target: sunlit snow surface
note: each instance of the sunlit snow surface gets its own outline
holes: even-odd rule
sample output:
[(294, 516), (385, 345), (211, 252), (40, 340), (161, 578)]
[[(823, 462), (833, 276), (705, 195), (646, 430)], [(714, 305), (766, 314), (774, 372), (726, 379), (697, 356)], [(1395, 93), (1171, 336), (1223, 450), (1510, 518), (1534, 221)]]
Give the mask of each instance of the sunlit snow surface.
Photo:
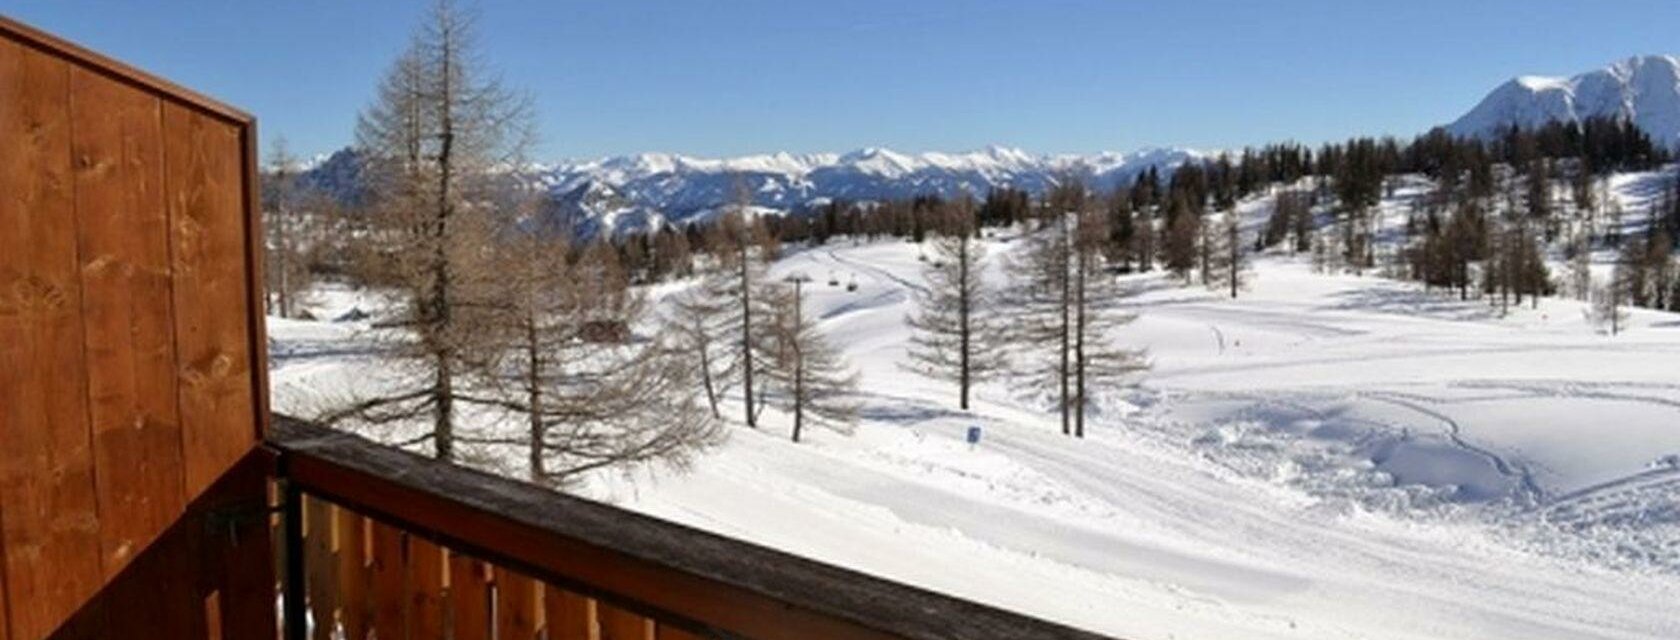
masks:
[[(650, 514), (1026, 613), (1130, 638), (1680, 638), (1680, 316), (1637, 311), (1624, 335), (1603, 336), (1584, 320), (1582, 303), (1552, 298), (1501, 317), (1488, 307), (1392, 280), (1313, 273), (1304, 257), (1267, 256), (1255, 262), (1251, 287), (1236, 301), (1156, 275), (1129, 277), (1137, 320), (1112, 338), (1148, 350), (1155, 367), (1134, 388), (1102, 390), (1102, 409), (1082, 442), (1063, 437), (1047, 407), (1013, 396), (1008, 380), (985, 385), (973, 412), (956, 411), (954, 388), (904, 370), (909, 291), (922, 283), (916, 245), (839, 243), (793, 252), (773, 268), (773, 279), (799, 271), (813, 277), (808, 304), (862, 375), (865, 410), (855, 436), (818, 432), (802, 445), (788, 443), (786, 415), (768, 414), (759, 432), (732, 425), (730, 441), (684, 470), (595, 477), (581, 491)], [(372, 297), (329, 288), (316, 297), (323, 322), (271, 321), (277, 409), (302, 411), (355, 385), (378, 384), (358, 322), (330, 322), (349, 308), (378, 309)], [(990, 239), (993, 263), (1017, 246), (1007, 234)], [(970, 425), (985, 429), (979, 447), (962, 441)], [(1258, 221), (1269, 205), (1257, 200), (1243, 209)]]

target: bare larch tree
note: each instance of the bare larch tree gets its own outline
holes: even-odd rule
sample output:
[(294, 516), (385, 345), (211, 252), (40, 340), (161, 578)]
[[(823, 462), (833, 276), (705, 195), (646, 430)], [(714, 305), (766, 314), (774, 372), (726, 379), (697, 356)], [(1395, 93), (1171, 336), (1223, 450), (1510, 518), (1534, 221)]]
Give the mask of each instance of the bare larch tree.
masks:
[[(1125, 378), (1147, 367), (1142, 352), (1114, 346), (1113, 330), (1135, 318), (1119, 308), (1124, 292), (1106, 264), (1106, 216), (1084, 204), (1089, 200), (1065, 191), (1051, 194), (1045, 207), (1050, 224), (1029, 238), (1024, 253), (1012, 260), (1009, 271), (1013, 279), (1008, 296), (1010, 306), (1017, 314), (1012, 340), (1042, 362), (1028, 370), (1026, 393), (1054, 399), (1061, 413), (1063, 434), (1083, 438), (1092, 390), (1121, 382)], [(1066, 182), (1057, 190), (1085, 190), (1078, 182)]]
[(478, 357), (482, 339), (474, 318), (494, 276), (485, 264), (490, 255), (485, 191), (497, 170), (516, 165), (535, 134), (528, 99), (503, 87), (478, 57), (472, 17), (446, 0), (438, 2), (380, 84), (375, 101), (359, 116), (357, 145), (365, 154), (374, 197), (369, 216), (377, 251), (367, 252), (364, 278), (400, 293), (400, 306), (390, 323), (391, 354), (402, 379), (377, 397), (362, 400), (329, 416), (336, 419), (352, 417), (373, 423), (425, 429), (408, 443), (431, 442), (436, 458), (454, 458), (457, 381)]
[(561, 486), (586, 471), (604, 467), (658, 463), (683, 464), (697, 451), (715, 441), (717, 423), (698, 401), (691, 368), (661, 326), (640, 337), (636, 330), (651, 318), (649, 303), (640, 291), (632, 288), (614, 249), (605, 242), (596, 242), (579, 253), (563, 233), (530, 228), (503, 240), (497, 250), (501, 293), (496, 313), (480, 328), (496, 338), (498, 361), (487, 369), (495, 372), (482, 392), (464, 395), (464, 400), (524, 418), (528, 428), (524, 438), (509, 438), (494, 434), (463, 437), (463, 442), (519, 445), (525, 447), (532, 481)]
[(795, 276), (781, 286), (764, 294), (775, 302), (766, 337), (765, 372), (770, 388), (786, 401), (786, 409), (793, 415), (792, 442), (800, 442), (807, 420), (813, 425), (848, 434), (857, 419), (858, 406), (855, 399), (858, 376), (848, 369), (839, 353), (829, 345), (815, 321), (803, 312), (803, 277)]
[(262, 197), (267, 259), (265, 265), (267, 313), (284, 318), (296, 317), (296, 305), (308, 285), (308, 266), (304, 255), (306, 248), (303, 237), (307, 224), (304, 197), (298, 181), (300, 162), (292, 154), (284, 138), (279, 138), (272, 144), (266, 163), (266, 174), (262, 184)]
[(991, 298), (984, 286), (985, 248), (975, 237), (974, 202), (967, 194), (946, 206), (939, 234), (932, 239), (934, 257), (923, 267), (925, 286), (912, 292), (916, 307), (906, 321), (913, 331), (908, 354), (918, 373), (957, 383), (960, 409), (969, 409), (972, 387), (998, 373), (1006, 364), (995, 340), (996, 330), (991, 314)]

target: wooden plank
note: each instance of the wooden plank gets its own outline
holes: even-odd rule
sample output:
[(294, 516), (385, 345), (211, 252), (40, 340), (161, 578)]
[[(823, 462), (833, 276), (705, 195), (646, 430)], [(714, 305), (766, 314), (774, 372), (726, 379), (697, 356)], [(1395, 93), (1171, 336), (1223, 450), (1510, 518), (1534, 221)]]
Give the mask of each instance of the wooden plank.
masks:
[(372, 617), (371, 629), (376, 638), (406, 639), (406, 613), (405, 586), (406, 564), (404, 551), (406, 535), (396, 529), (377, 522), (371, 522), (372, 551), (370, 573), (371, 590), (370, 597)]
[(368, 632), (370, 586), (369, 582), (367, 526), (370, 522), (347, 508), (338, 508), (336, 512), (339, 533), (338, 566), (341, 623), (347, 640), (366, 640)]
[(498, 567), (494, 570), (494, 580), (496, 592), (496, 639), (501, 640), (532, 640), (537, 637), (539, 608), (537, 582), (530, 578), (510, 570)]
[(869, 640), (944, 640), (953, 636), (952, 621), (961, 621), (961, 636), (969, 640), (1100, 640), (1104, 636), (889, 581), (534, 486), (411, 454), (351, 435), (277, 416), (266, 442), (285, 457), (288, 478), (302, 488), (428, 536), (451, 547), (553, 584), (567, 585), (688, 626), (752, 638), (815, 638)]
[(252, 386), (246, 272), (242, 134), (237, 127), (168, 101), (163, 106), (166, 172), (173, 264), (173, 291), (186, 490), (193, 497), (254, 446), (256, 417)]
[(168, 223), (163, 191), (161, 104), (155, 97), (83, 68), (71, 71), (71, 107), (83, 315), (89, 379), (88, 383), (105, 576), (113, 576), (179, 516), (186, 502), (182, 487), (181, 436), (177, 417), (173, 326), (170, 303)]
[(450, 552), (448, 584), (450, 639), (455, 640), (488, 640), (492, 637), (491, 616), (491, 592), (486, 564), (465, 554)]
[(339, 562), (333, 548), (334, 508), (324, 500), (305, 497), (303, 512), (305, 525), (304, 563), (308, 604), (314, 623), (312, 638), (319, 640), (332, 640), (335, 636), (338, 607), (338, 593), (339, 583), (337, 573)]
[(68, 64), (0, 38), (0, 137), (7, 149), (0, 157), (0, 439), (7, 451), (0, 458), (0, 504), (5, 504), (3, 565), (9, 593), (28, 600), (27, 606), (13, 605), (9, 613), (12, 635), (21, 638), (42, 638), (71, 616), (102, 584), (99, 532), (88, 419), (72, 184)]
[(544, 602), (547, 634), (547, 640), (594, 640), (600, 637), (594, 602), (584, 597), (553, 585), (545, 585)]
[(5, 531), (4, 520), (4, 504), (0, 501), (0, 640), (10, 640), (10, 626), (8, 612), (10, 605), (6, 583), (5, 558), (6, 558), (3, 532)]
[(656, 624), (655, 637), (659, 640), (701, 640), (703, 636), (693, 633), (665, 624)]
[(408, 545), (408, 559), (407, 598), (408, 637), (418, 639), (444, 638), (444, 595), (445, 549), (411, 534)]
[(638, 615), (604, 603), (597, 603), (601, 640), (653, 640), (654, 636), (653, 622)]
[(265, 451), (253, 450), (239, 460), (203, 496), (209, 508), (196, 513), (216, 526), (205, 528), (214, 532), (204, 549), (208, 554), (203, 565), (214, 581), (214, 589), (220, 591), (221, 637), (231, 639), (272, 638), (278, 628), (276, 604), (278, 594), (275, 568), (270, 562), (274, 540), (265, 511), (272, 467)]
[(254, 121), (252, 115), (159, 77), (6, 17), (0, 15), (0, 33), (12, 40), (26, 43), (57, 57), (79, 63), (83, 66), (116, 76), (137, 87), (168, 96), (215, 115), (231, 123), (245, 123)]

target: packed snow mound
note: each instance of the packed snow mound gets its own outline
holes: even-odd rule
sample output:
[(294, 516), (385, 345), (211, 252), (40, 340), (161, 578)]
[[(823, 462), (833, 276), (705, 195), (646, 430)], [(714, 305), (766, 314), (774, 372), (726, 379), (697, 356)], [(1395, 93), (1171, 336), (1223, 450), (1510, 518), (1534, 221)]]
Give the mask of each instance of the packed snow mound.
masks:
[(1576, 122), (1592, 117), (1626, 118), (1647, 133), (1660, 145), (1673, 146), (1680, 144), (1680, 58), (1666, 55), (1649, 55), (1629, 58), (1601, 69), (1569, 77), (1527, 76), (1518, 77), (1496, 88), (1474, 108), (1447, 127), (1449, 132), (1465, 136), (1483, 135), (1514, 124), (1524, 127), (1536, 127), (1551, 121)]

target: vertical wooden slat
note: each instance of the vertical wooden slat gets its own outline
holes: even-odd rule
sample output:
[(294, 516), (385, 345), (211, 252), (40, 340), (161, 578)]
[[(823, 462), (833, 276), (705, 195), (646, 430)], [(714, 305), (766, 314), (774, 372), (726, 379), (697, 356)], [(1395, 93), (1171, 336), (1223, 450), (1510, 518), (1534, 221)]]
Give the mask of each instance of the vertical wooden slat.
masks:
[(544, 603), (548, 640), (592, 640), (599, 636), (594, 614), (594, 608), (588, 599), (552, 585), (546, 585), (544, 591)]
[(0, 439), (6, 455), (0, 455), (0, 504), (5, 504), (3, 565), (9, 594), (28, 601), (10, 610), (12, 633), (17, 638), (42, 638), (76, 611), (101, 584), (99, 528), (86, 400), (86, 383), (72, 186), (68, 64), (0, 37), (0, 139), (7, 147), (0, 155), (0, 283)]
[[(204, 550), (208, 553), (202, 565), (215, 582), (214, 589), (220, 591), (222, 638), (234, 639), (271, 637), (278, 625), (276, 606), (277, 595), (275, 570), (270, 561), (272, 551), (272, 530), (263, 514), (269, 485), (268, 468), (259, 453), (253, 452), (243, 457), (204, 495), (211, 499), (211, 510), (200, 514), (217, 525), (205, 534)], [(234, 515), (218, 523), (217, 513)]]
[(173, 261), (173, 294), (186, 491), (189, 498), (199, 493), (254, 445), (256, 416), (253, 402), (247, 316), (244, 203), (242, 138), (238, 127), (168, 101), (163, 106), (167, 195)]
[(537, 634), (537, 610), (540, 605), (535, 580), (509, 570), (497, 567), (494, 572), (496, 595), (496, 636), (498, 640), (532, 640)]
[(443, 588), (445, 565), (444, 549), (424, 539), (410, 535), (408, 547), (408, 621), (409, 637), (415, 640), (437, 638), (443, 638), (444, 624), (444, 597)]
[(369, 610), (369, 570), (367, 566), (367, 539), (365, 532), (368, 521), (348, 509), (340, 508), (336, 512), (340, 539), (339, 548), (337, 553), (341, 620), (346, 640), (367, 640)]
[(484, 563), (464, 554), (450, 553), (448, 593), (450, 614), (451, 640), (487, 640), (491, 639), (490, 608), (490, 588)]
[(74, 170), (90, 406), (105, 574), (111, 577), (176, 519), (185, 503), (182, 485), (180, 430), (177, 417), (173, 326), (170, 305), (168, 224), (163, 191), (161, 108), (159, 99), (108, 77), (78, 68), (71, 75)]
[(372, 545), (371, 576), (372, 632), (380, 639), (403, 639), (407, 637), (405, 623), (406, 619), (405, 576), (407, 572), (404, 553), (405, 535), (398, 530), (377, 522), (371, 522)]
[(324, 500), (306, 497), (304, 504), (305, 536), (305, 575), (309, 608), (314, 624), (312, 637), (318, 640), (332, 640), (335, 636), (336, 621), (338, 608), (338, 586), (337, 570), (339, 562), (333, 548), (333, 507)]
[(8, 612), (10, 601), (6, 584), (5, 569), (4, 530), (4, 505), (0, 503), (0, 640), (10, 640), (10, 626)]
[(6, 558), (4, 538), (5, 527), (4, 508), (3, 500), (0, 500), (0, 640), (10, 640), (10, 626), (8, 611), (10, 607), (6, 576)]
[(653, 623), (643, 617), (603, 603), (597, 603), (601, 640), (653, 640)]

